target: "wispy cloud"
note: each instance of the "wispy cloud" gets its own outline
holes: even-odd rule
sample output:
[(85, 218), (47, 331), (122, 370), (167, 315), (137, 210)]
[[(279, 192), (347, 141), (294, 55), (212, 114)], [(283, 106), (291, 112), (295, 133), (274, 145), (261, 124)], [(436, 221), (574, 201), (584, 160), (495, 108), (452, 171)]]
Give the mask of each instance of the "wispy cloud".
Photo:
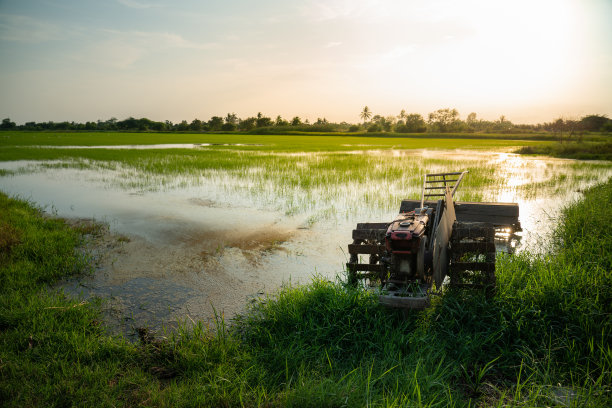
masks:
[(301, 14), (307, 18), (317, 21), (326, 21), (340, 19), (355, 19), (360, 18), (367, 14), (378, 6), (380, 2), (379, 0), (313, 0), (308, 2), (303, 6), (299, 7)]
[(145, 47), (160, 48), (172, 48), (191, 49), (206, 50), (216, 48), (220, 44), (213, 42), (197, 42), (188, 40), (176, 33), (162, 32), (128, 31), (123, 31), (106, 29), (102, 31), (111, 36), (131, 44)]
[(60, 39), (64, 37), (63, 29), (60, 26), (42, 21), (31, 17), (19, 15), (0, 14), (0, 40), (5, 41), (34, 43), (43, 42)]
[(325, 48), (330, 48), (337, 47), (343, 44), (342, 43), (342, 42), (333, 41), (328, 43), (325, 46)]
[(162, 6), (158, 4), (153, 4), (141, 2), (133, 0), (117, 0), (117, 2), (124, 6), (135, 9), (144, 9), (160, 7)]
[(218, 43), (201, 43), (188, 40), (176, 33), (160, 32), (126, 31), (109, 30), (100, 30), (105, 38), (89, 46), (87, 50), (75, 56), (75, 59), (82, 61), (89, 61), (120, 69), (127, 69), (146, 56), (172, 49), (209, 50), (218, 47)]

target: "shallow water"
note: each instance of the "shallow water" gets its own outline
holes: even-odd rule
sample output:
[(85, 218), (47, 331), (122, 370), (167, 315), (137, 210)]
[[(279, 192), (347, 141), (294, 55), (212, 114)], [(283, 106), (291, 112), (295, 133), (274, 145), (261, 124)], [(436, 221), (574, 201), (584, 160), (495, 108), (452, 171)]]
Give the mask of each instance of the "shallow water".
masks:
[[(61, 217), (94, 219), (108, 223), (112, 232), (128, 237), (123, 241), (108, 241), (108, 254), (92, 276), (69, 280), (62, 285), (67, 293), (106, 298), (107, 318), (113, 330), (132, 336), (132, 328), (146, 325), (158, 329), (163, 325), (172, 326), (178, 318), (209, 321), (215, 312), (231, 316), (241, 311), (254, 297), (273, 292), (285, 282), (308, 282), (315, 273), (331, 280), (343, 272), (351, 231), (357, 222), (389, 221), (397, 214), (401, 197), (419, 197), (421, 185), (394, 180), (360, 181), (311, 187), (287, 186), (268, 174), (261, 180), (262, 168), (250, 168), (237, 175), (219, 171), (190, 175), (150, 175), (119, 166), (84, 168), (71, 168), (68, 162), (0, 162), (0, 168), (14, 172), (0, 178), (0, 189), (11, 195), (27, 199)], [(580, 196), (582, 189), (612, 176), (612, 166), (603, 166), (595, 170), (570, 160), (523, 157), (511, 154), (458, 151), (407, 151), (373, 152), (355, 152), (354, 154), (390, 156), (429, 161), (428, 172), (447, 171), (449, 161), (454, 167), (460, 163), (490, 165), (504, 183), (481, 192), (485, 201), (519, 202), (523, 249), (543, 248), (561, 208)], [(297, 164), (323, 160), (326, 153), (296, 156)], [(133, 184), (125, 183), (130, 177), (139, 179)]]

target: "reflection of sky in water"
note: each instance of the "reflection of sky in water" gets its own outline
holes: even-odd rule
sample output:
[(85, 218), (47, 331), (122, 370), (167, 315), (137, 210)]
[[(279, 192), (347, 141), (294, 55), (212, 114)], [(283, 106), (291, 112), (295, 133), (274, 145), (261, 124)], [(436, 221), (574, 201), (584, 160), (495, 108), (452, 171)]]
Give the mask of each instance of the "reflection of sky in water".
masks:
[[(91, 161), (82, 169), (71, 162), (0, 162), (0, 168), (13, 171), (14, 175), (0, 177), (0, 190), (29, 200), (62, 217), (93, 218), (109, 222), (112, 231), (134, 237), (139, 237), (168, 251), (187, 245), (203, 245), (202, 240), (217, 238), (228, 231), (264, 231), (281, 227), (293, 231), (291, 240), (280, 244), (281, 250), (267, 252), (256, 259), (256, 265), (237, 248), (226, 249), (214, 267), (241, 283), (239, 298), (272, 291), (287, 281), (297, 283), (310, 280), (315, 273), (332, 279), (343, 270), (352, 230), (357, 222), (391, 221), (397, 213), (402, 198), (419, 198), (422, 181), (418, 172), (406, 180), (387, 179), (365, 180), (304, 188), (278, 183), (284, 169), (276, 169), (277, 174), (268, 174), (269, 169), (255, 166), (233, 174), (216, 170), (188, 175), (165, 175), (147, 174), (113, 163), (91, 169)], [(427, 172), (455, 171), (467, 167), (488, 166), (499, 184), (488, 187), (473, 187), (466, 183), (459, 188), (458, 195), (479, 196), (483, 201), (519, 203), (522, 232), (522, 247), (538, 251), (546, 248), (546, 238), (554, 227), (561, 207), (580, 197), (580, 190), (612, 176), (612, 165), (583, 165), (571, 160), (523, 157), (506, 153), (457, 151), (385, 151), (351, 152), (356, 155), (369, 155), (381, 160), (375, 164), (383, 170), (389, 157), (401, 164), (415, 166), (427, 159)], [(194, 317), (204, 319), (212, 305), (202, 281), (204, 275), (197, 274), (174, 276), (172, 281), (147, 274), (116, 282), (106, 275), (97, 275), (91, 279), (80, 279), (64, 286), (69, 293), (101, 296), (110, 299), (110, 308), (118, 307), (123, 317), (111, 321), (111, 326), (127, 334), (131, 326), (167, 324), (189, 308)], [(323, 154), (313, 153), (289, 154), (297, 163), (297, 167), (308, 168), (309, 163), (320, 161)], [(223, 298), (215, 299), (215, 305), (222, 304)]]
[[(213, 206), (229, 209), (219, 217), (231, 220), (232, 208), (263, 210), (257, 217), (265, 213), (293, 217), (293, 223), (331, 225), (349, 229), (355, 222), (388, 220), (394, 216), (402, 198), (420, 198), (422, 169), (409, 174), (409, 180), (389, 177), (341, 182), (333, 180), (326, 184), (305, 187), (284, 182), (285, 169), (252, 166), (237, 172), (207, 170), (190, 174), (169, 175), (146, 173), (114, 163), (106, 169), (82, 170), (61, 168), (62, 162), (47, 162), (42, 170), (38, 162), (0, 162), (0, 168), (16, 171), (16, 175), (0, 178), (0, 188), (12, 194), (16, 194), (40, 204), (52, 206), (61, 216), (94, 217), (115, 221), (115, 229), (121, 232), (139, 232), (144, 236), (153, 237), (151, 223), (142, 219), (168, 213), (184, 220), (197, 219), (200, 215), (193, 205), (183, 204), (190, 199), (203, 200)], [(466, 177), (455, 198), (460, 201), (517, 202), (520, 206), (520, 218), (525, 238), (532, 234), (546, 235), (554, 225), (554, 218), (565, 204), (580, 197), (580, 191), (612, 175), (612, 165), (583, 164), (572, 160), (524, 156), (501, 152), (467, 151), (451, 150), (379, 150), (348, 152), (373, 159), (375, 171), (401, 166), (413, 168), (425, 162), (427, 172), (455, 171), (464, 168), (485, 168), (484, 175), (495, 182), (488, 186), (470, 185), (470, 173)], [(305, 168), (326, 158), (331, 153), (269, 153), (278, 156), (288, 156), (295, 160), (296, 168)], [(246, 154), (261, 155), (261, 151)]]

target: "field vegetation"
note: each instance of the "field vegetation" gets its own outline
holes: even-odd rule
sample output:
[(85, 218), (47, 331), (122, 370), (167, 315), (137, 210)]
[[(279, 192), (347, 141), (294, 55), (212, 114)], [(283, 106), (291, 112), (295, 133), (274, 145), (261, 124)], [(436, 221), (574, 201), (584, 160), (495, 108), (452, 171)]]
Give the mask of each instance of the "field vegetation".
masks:
[[(612, 268), (612, 180), (585, 192), (584, 199), (563, 211), (547, 251), (527, 247), (520, 255), (500, 257), (497, 263), (497, 295), (490, 300), (478, 293), (448, 291), (433, 300), (431, 309), (406, 316), (380, 307), (373, 293), (345, 286), (342, 270), (337, 280), (315, 279), (308, 285), (286, 287), (253, 305), (249, 311), (228, 323), (219, 315), (215, 328), (188, 321), (177, 332), (153, 334), (143, 327), (137, 344), (109, 335), (102, 322), (100, 301), (72, 300), (52, 287), (62, 277), (91, 272), (92, 261), (83, 244), (96, 239), (98, 228), (71, 227), (61, 220), (48, 217), (30, 204), (0, 194), (0, 398), (8, 406), (350, 406), (585, 406), (606, 407), (611, 404), (612, 362), (611, 340)], [(512, 151), (518, 146), (538, 146), (552, 143), (530, 140), (438, 138), (391, 138), (342, 136), (101, 133), (0, 132), (0, 161), (29, 160), (13, 170), (4, 170), (0, 176), (65, 168), (99, 171), (108, 184), (128, 189), (153, 190), (198, 185), (223, 185), (228, 193), (245, 193), (265, 209), (272, 205), (287, 214), (310, 213), (310, 220), (348, 216), (357, 206), (395, 212), (399, 199), (417, 196), (424, 172), (467, 169), (471, 172), (459, 192), (458, 200), (505, 200), (556, 197), (609, 178), (612, 165), (606, 162), (585, 163), (561, 160), (525, 160), (504, 152), (492, 159), (489, 150)], [(170, 149), (71, 148), (75, 146), (99, 146), (204, 142), (203, 147)], [(415, 149), (439, 150), (434, 156)]]
[(583, 160), (603, 160), (612, 161), (612, 141), (604, 141), (603, 143), (591, 142), (560, 143), (541, 145), (525, 146), (517, 150), (517, 153), (524, 154), (533, 154), (576, 159)]
[(612, 297), (612, 181), (586, 191), (584, 200), (570, 206), (563, 213), (549, 253), (537, 255), (527, 252), (498, 259), (497, 295), (490, 300), (478, 293), (445, 291), (428, 310), (406, 316), (381, 307), (370, 292), (345, 286), (342, 282), (317, 279), (307, 286), (287, 287), (255, 304), (250, 311), (229, 323), (219, 316), (213, 329), (195, 323), (161, 338), (141, 329), (141, 341), (135, 345), (104, 333), (98, 304), (69, 299), (49, 286), (64, 276), (87, 272), (90, 264), (81, 246), (85, 240), (95, 239), (96, 228), (73, 229), (58, 219), (48, 218), (28, 203), (0, 196), (0, 397), (6, 406), (318, 406), (458, 406), (610, 406), (612, 399), (611, 303)]
[[(103, 183), (130, 190), (147, 191), (196, 186), (218, 186), (225, 190), (225, 194), (249, 197), (250, 205), (278, 210), (290, 215), (304, 212), (311, 221), (348, 216), (363, 208), (386, 212), (394, 210), (401, 199), (408, 197), (419, 198), (422, 178), (426, 172), (469, 170), (470, 174), (459, 191), (458, 199), (468, 201), (510, 201), (567, 194), (609, 177), (612, 167), (611, 163), (524, 160), (508, 154), (492, 155), (487, 151), (513, 151), (516, 147), (548, 142), (518, 141), (499, 139), (458, 139), (390, 138), (334, 136), (221, 135), (117, 133), (84, 133), (6, 132), (1, 140), (0, 161), (30, 160), (12, 172), (32, 172), (60, 168), (95, 169)], [(192, 148), (162, 149), (111, 149), (117, 144), (199, 143), (208, 145)], [(78, 148), (78, 146), (107, 146), (107, 148)]]
[[(482, 149), (531, 145), (538, 142), (555, 140), (553, 136), (544, 134), (518, 135), (492, 134), (436, 133), (424, 135), (376, 134), (358, 135), (347, 133), (302, 133), (295, 131), (290, 134), (280, 134), (180, 133), (94, 132), (52, 132), (6, 131), (0, 133), (0, 145), (6, 148), (15, 147), (36, 147), (42, 149), (49, 146), (101, 146), (197, 143), (204, 144), (214, 144), (216, 148), (248, 150), (303, 151), (342, 151), (371, 149), (372, 147), (404, 149), (420, 149), (424, 148), (437, 149), (470, 148)], [(593, 135), (594, 140), (602, 140), (600, 136)]]

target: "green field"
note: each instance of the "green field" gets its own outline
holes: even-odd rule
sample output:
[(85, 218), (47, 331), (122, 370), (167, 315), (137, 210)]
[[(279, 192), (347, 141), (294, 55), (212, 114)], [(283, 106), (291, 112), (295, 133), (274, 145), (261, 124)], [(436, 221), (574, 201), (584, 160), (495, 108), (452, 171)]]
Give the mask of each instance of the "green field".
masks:
[[(402, 407), (407, 406), (583, 406), (608, 407), (612, 401), (611, 310), (612, 198), (611, 163), (524, 157), (506, 153), (521, 146), (544, 145), (551, 142), (492, 139), (381, 138), (344, 136), (287, 136), (170, 134), (1, 132), (0, 161), (28, 160), (13, 170), (4, 170), (0, 178), (67, 169), (86, 170), (106, 186), (133, 191), (171, 190), (188, 186), (223, 186), (228, 197), (249, 197), (252, 205), (281, 211), (288, 215), (306, 213), (311, 223), (370, 211), (396, 211), (400, 199), (419, 194), (423, 174), (434, 171), (470, 170), (457, 199), (496, 201), (562, 199), (572, 192), (600, 182), (604, 184), (588, 191), (583, 201), (566, 209), (550, 239), (550, 252), (528, 247), (521, 255), (500, 257), (497, 263), (497, 296), (488, 300), (479, 294), (447, 291), (428, 310), (406, 317), (380, 307), (371, 293), (319, 277), (306, 286), (289, 286), (257, 303), (231, 325), (220, 318), (211, 330), (200, 323), (167, 335), (167, 340), (149, 339), (145, 332), (137, 345), (109, 335), (101, 323), (100, 303), (81, 303), (47, 288), (62, 277), (90, 271), (91, 261), (82, 244), (95, 238), (97, 229), (74, 229), (33, 209), (30, 204), (0, 196), (0, 398), (8, 406), (348, 406)], [(138, 150), (60, 148), (74, 146), (201, 143), (220, 144), (192, 149), (160, 149)]]
[(517, 140), (507, 135), (490, 135), (486, 138), (475, 136), (471, 138), (469, 134), (455, 135), (434, 134), (390, 137), (378, 137), (324, 134), (320, 135), (268, 135), (228, 134), (120, 133), (109, 133), (87, 132), (80, 133), (58, 132), (5, 131), (0, 133), (0, 146), (6, 147), (23, 146), (81, 146), (143, 144), (213, 143), (218, 144), (230, 143), (237, 144), (258, 144), (263, 146), (219, 146), (215, 148), (270, 151), (334, 151), (361, 150), (373, 148), (421, 149), (426, 148), (434, 149), (475, 148), (480, 149), (529, 145), (543, 142), (536, 136), (530, 138), (521, 134)]
[[(522, 161), (514, 157), (493, 161), (487, 154), (491, 151), (512, 151), (519, 147), (551, 142), (486, 139), (391, 138), (340, 136), (296, 136), (191, 134), (2, 132), (1, 137), (0, 161), (16, 160), (55, 161), (38, 166), (33, 165), (20, 171), (69, 167), (107, 172), (105, 179), (110, 186), (145, 191), (202, 185), (209, 183), (226, 185), (229, 194), (237, 193), (251, 197), (255, 205), (263, 206), (270, 205), (288, 214), (312, 209), (314, 219), (334, 216), (364, 205), (381, 210), (394, 209), (401, 198), (418, 196), (423, 175), (428, 172), (469, 170), (470, 174), (459, 192), (458, 199), (472, 201), (505, 201), (563, 194), (570, 189), (582, 188), (605, 176), (612, 167), (609, 163), (580, 163), (561, 161), (536, 162), (532, 160)], [(61, 146), (108, 146), (122, 144), (168, 144), (173, 143), (209, 143), (214, 145), (191, 149), (152, 149), (146, 150), (61, 148)], [(459, 156), (452, 149), (469, 152)]]

